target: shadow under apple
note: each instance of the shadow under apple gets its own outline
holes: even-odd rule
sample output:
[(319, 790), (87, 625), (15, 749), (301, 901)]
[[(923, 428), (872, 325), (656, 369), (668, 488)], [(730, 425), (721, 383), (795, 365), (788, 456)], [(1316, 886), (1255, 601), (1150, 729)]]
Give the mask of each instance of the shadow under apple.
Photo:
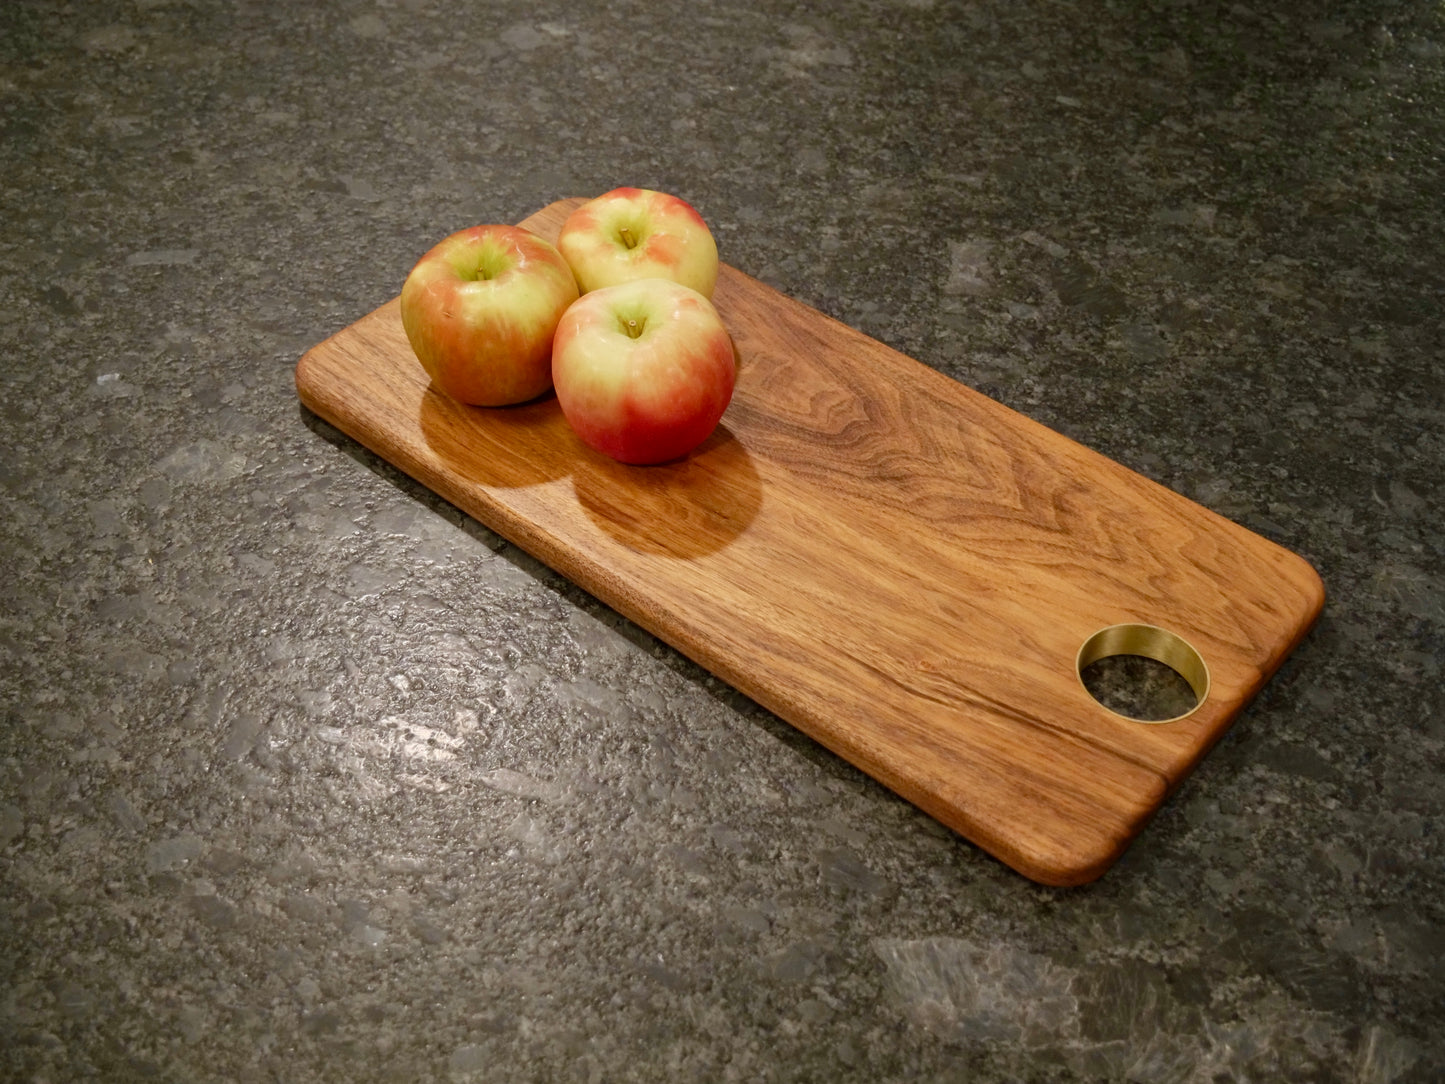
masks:
[(562, 478), (573, 470), (578, 445), (552, 392), (523, 404), (500, 407), (473, 407), (458, 403), (432, 385), (424, 393), (418, 411), (419, 428), (428, 447), (445, 466), (470, 482), (490, 487), (513, 488), (542, 484)]
[(574, 490), (580, 506), (600, 529), (634, 551), (686, 560), (717, 552), (742, 535), (762, 507), (762, 484), (752, 457), (727, 427), (721, 424), (697, 449), (682, 458), (662, 464), (639, 466), (621, 464), (576, 442), (581, 451), (572, 466)]

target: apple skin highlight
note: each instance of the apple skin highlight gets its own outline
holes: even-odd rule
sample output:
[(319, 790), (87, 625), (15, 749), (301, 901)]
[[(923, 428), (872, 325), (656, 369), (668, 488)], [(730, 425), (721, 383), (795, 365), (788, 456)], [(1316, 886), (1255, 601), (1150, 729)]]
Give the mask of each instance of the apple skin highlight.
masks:
[(458, 402), (478, 406), (503, 406), (532, 400), (551, 388), (551, 350), (554, 333), (564, 311), (579, 295), (577, 284), (565, 260), (551, 244), (522, 228), (502, 225), (481, 225), (454, 233), (436, 245), (418, 261), (405, 282), (399, 301), (403, 326), (412, 349), (437, 388)]
[(680, 458), (698, 446), (713, 432), (730, 402), (736, 381), (737, 361), (734, 346), (714, 306), (697, 291), (666, 279), (644, 279), (586, 293), (564, 313), (553, 342), (553, 379), (563, 415), (585, 444), (625, 464), (654, 464)]

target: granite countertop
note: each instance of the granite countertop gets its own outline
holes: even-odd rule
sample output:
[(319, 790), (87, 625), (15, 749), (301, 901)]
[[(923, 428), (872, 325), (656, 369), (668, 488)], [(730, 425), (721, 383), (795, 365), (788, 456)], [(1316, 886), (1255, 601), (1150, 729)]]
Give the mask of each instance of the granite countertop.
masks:
[[(1438, 4), (846, 0), (832, 5), (268, 0), (12, 0), (0, 7), (0, 658), (0, 1079), (22, 1081), (824, 1080), (829, 1081), (1435, 1081), (1445, 1074), (1445, 909), (1442, 512), (1445, 255), (1445, 15)], [(416, 256), (449, 231), (623, 184), (683, 194), (709, 219), (726, 261), (1303, 555), (1322, 573), (1329, 600), (1316, 628), (1110, 873), (1082, 889), (1046, 889), (1019, 877), (300, 408), (292, 374), (302, 352), (394, 296)]]

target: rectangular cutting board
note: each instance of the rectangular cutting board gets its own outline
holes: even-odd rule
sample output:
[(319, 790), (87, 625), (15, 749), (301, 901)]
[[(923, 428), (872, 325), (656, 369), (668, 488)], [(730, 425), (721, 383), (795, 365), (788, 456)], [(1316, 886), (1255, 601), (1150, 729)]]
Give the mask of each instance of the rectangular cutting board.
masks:
[[(295, 372), (300, 399), (310, 410), (1027, 877), (1052, 885), (1083, 884), (1105, 871), (1303, 637), (1324, 603), (1322, 581), (1303, 559), (966, 387), (725, 265), (714, 297), (742, 360), (735, 396), (717, 432), (688, 458), (659, 467), (623, 467), (587, 449), (568, 428), (553, 395), (517, 408), (461, 407), (433, 390), (408, 346), (395, 299), (305, 353)], [(1197, 709), (1178, 721), (1147, 725), (1110, 712), (1092, 699), (1077, 672), (1081, 644), (1103, 627), (1129, 623), (1161, 627), (1191, 643), (1208, 667), (1209, 690)], [(522, 224), (552, 241), (578, 199), (553, 203)]]

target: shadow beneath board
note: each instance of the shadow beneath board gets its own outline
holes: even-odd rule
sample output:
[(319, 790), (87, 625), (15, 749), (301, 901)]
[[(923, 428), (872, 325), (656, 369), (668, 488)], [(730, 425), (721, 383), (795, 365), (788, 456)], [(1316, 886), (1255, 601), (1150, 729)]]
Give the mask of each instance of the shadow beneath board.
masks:
[(389, 483), (401, 493), (441, 516), (494, 552), (506, 542), (498, 534), (437, 493), (299, 402), (297, 408), (300, 419), (308, 429), (377, 477)]

